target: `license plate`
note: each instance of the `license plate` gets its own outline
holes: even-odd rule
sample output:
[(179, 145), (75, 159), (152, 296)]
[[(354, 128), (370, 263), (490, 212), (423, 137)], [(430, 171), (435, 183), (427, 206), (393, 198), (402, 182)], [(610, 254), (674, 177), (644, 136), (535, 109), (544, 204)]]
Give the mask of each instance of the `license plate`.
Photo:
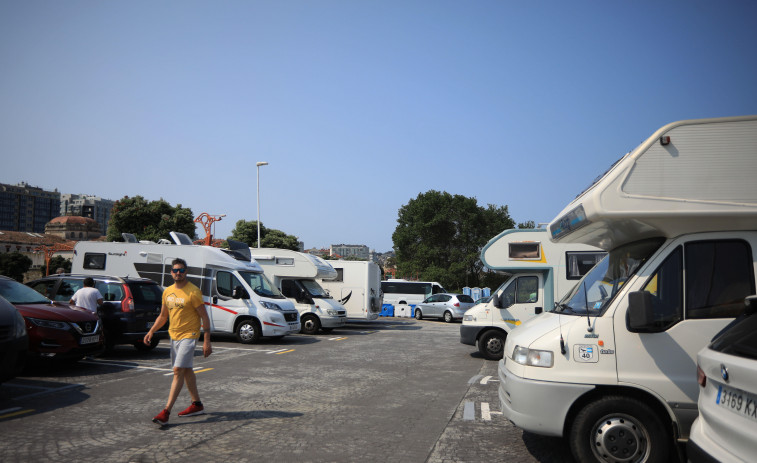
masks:
[(81, 338), (80, 344), (87, 344), (96, 343), (100, 341), (100, 336), (98, 335), (94, 335), (96, 336), (86, 336)]
[(734, 413), (742, 416), (753, 421), (757, 422), (757, 396), (738, 389), (732, 388), (727, 386), (721, 385), (716, 396), (716, 404)]

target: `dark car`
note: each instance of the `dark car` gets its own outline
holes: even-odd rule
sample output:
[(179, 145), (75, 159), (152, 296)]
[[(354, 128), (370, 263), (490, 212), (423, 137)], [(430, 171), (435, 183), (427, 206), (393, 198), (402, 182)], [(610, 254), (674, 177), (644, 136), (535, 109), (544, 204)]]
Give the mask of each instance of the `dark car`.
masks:
[(68, 303), (75, 292), (83, 286), (84, 279), (90, 277), (94, 279), (95, 287), (103, 296), (103, 303), (97, 310), (104, 327), (106, 347), (109, 351), (117, 344), (131, 344), (140, 351), (150, 350), (158, 344), (161, 338), (167, 335), (167, 325), (154, 336), (150, 346), (144, 344), (142, 340), (153, 324), (161, 309), (163, 288), (153, 280), (140, 278), (125, 278), (101, 275), (58, 274), (27, 282), (28, 286), (53, 300)]
[(0, 383), (13, 378), (23, 369), (28, 348), (28, 336), (26, 332), (26, 323), (23, 317), (14, 306), (2, 297), (0, 297)]
[(24, 318), (29, 341), (29, 355), (45, 358), (78, 360), (87, 355), (92, 355), (102, 352), (105, 344), (99, 317), (88, 310), (52, 301), (28, 287), (8, 277), (0, 276), (0, 295), (13, 305)]

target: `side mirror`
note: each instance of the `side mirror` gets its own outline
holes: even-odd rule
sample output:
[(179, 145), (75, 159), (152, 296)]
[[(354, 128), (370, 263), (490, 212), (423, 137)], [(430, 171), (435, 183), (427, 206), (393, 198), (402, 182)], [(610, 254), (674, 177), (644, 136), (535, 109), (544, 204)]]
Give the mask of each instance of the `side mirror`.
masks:
[(492, 304), (495, 308), (501, 309), (502, 307), (500, 296), (495, 294), (496, 295), (493, 295), (491, 300)]
[(628, 305), (626, 317), (627, 327), (631, 332), (644, 332), (649, 330), (653, 323), (653, 305), (651, 292), (643, 291), (629, 292), (628, 301)]
[(745, 315), (752, 315), (756, 313), (757, 313), (757, 295), (753, 295), (745, 298), (745, 304), (746, 306), (745, 311)]
[(246, 290), (242, 287), (238, 286), (233, 289), (232, 293), (232, 297), (235, 299), (250, 299), (250, 297)]

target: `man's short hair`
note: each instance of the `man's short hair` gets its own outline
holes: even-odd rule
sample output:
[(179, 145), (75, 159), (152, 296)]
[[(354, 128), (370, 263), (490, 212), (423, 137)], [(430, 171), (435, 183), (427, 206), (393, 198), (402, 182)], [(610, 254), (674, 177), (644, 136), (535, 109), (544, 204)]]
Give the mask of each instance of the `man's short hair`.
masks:
[(186, 261), (183, 259), (179, 258), (175, 258), (172, 262), (172, 267), (176, 265), (180, 265), (186, 268), (188, 267)]
[(94, 286), (94, 282), (93, 278), (89, 277), (88, 277), (83, 280), (83, 282), (84, 286), (88, 287), (92, 287)]

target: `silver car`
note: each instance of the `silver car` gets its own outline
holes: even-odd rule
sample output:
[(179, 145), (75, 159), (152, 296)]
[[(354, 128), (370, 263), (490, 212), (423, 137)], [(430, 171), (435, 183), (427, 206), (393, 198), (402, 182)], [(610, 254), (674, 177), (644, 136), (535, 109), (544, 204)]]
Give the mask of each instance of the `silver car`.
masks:
[(464, 313), (475, 304), (470, 296), (462, 294), (440, 293), (428, 297), (422, 302), (416, 305), (414, 309), (414, 313), (415, 319), (420, 320), (424, 318), (442, 318), (445, 322), (449, 323), (455, 320), (462, 320)]

